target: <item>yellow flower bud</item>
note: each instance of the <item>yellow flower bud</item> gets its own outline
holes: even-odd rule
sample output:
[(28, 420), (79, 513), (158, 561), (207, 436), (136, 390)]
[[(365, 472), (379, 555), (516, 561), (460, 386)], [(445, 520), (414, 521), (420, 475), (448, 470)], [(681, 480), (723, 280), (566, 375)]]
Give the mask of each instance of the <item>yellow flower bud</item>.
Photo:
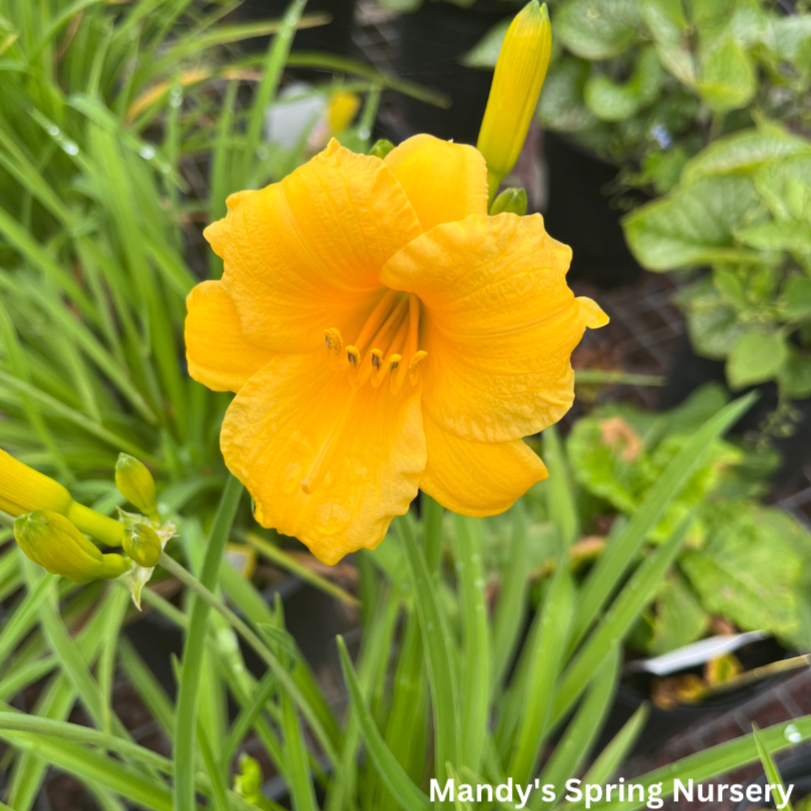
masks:
[(134, 457), (127, 454), (121, 453), (116, 464), (115, 474), (116, 484), (122, 495), (142, 513), (159, 522), (157, 511), (157, 498), (154, 480), (148, 468), (140, 461)]
[(328, 109), (328, 125), (331, 134), (337, 135), (345, 131), (353, 122), (361, 103), (360, 97), (356, 94), (342, 91), (338, 91), (332, 95), (329, 102)]
[(490, 209), (490, 215), (494, 216), (501, 213), (512, 213), (522, 216), (526, 214), (528, 202), (526, 193), (524, 189), (509, 188), (500, 193), (493, 202)]
[(72, 497), (66, 488), (52, 479), (23, 464), (4, 451), (0, 451), (0, 509), (13, 517), (39, 509), (43, 509), (63, 514), (67, 512), (72, 502)]
[(486, 109), (476, 146), (486, 159), (491, 198), (500, 182), (514, 167), (525, 141), (536, 107), (548, 66), (551, 49), (551, 29), (546, 5), (541, 5), (535, 0), (531, 0), (515, 18), (506, 33), (497, 62)]
[(79, 583), (86, 583), (99, 579), (106, 579), (118, 577), (130, 568), (130, 561), (117, 554), (103, 554), (91, 541), (87, 539), (71, 521), (59, 513), (40, 510), (17, 517), (14, 525), (14, 535), (20, 547), (28, 557), (51, 573), (61, 575)]
[(160, 539), (154, 529), (145, 524), (136, 524), (126, 528), (124, 533), (123, 546), (125, 553), (139, 565), (146, 568), (152, 568), (158, 563), (162, 550), (162, 545)]

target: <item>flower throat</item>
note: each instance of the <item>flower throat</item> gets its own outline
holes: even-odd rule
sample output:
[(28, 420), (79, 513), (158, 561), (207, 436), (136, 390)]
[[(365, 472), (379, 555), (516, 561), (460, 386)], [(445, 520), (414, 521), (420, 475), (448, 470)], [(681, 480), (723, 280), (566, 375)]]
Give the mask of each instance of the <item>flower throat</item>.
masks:
[(411, 385), (416, 385), (419, 379), (418, 367), (427, 356), (427, 351), (418, 350), (420, 306), (418, 296), (388, 289), (373, 310), (353, 344), (345, 346), (340, 331), (336, 328), (326, 329), (324, 333), (329, 362), (332, 368), (348, 372), (352, 385), (352, 391), (343, 406), (342, 412), (312, 463), (301, 485), (305, 493), (312, 494), (322, 482), (334, 457), (358, 391), (368, 383), (375, 389), (385, 384), (394, 396), (400, 391), (407, 376)]
[(408, 376), (411, 385), (416, 385), (418, 378), (418, 367), (428, 353), (418, 349), (420, 310), (420, 300), (412, 293), (407, 294), (389, 289), (376, 305), (353, 344), (345, 345), (340, 331), (336, 328), (325, 329), (325, 339), (329, 361), (333, 368), (347, 370), (354, 388), (358, 389), (368, 382), (374, 388), (378, 388), (387, 380), (392, 394), (398, 394)]

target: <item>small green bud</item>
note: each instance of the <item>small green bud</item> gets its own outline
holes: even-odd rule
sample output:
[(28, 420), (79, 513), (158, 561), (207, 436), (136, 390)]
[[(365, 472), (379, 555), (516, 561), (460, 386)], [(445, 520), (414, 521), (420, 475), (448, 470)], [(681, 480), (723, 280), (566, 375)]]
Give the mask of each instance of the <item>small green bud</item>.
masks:
[(28, 557), (51, 573), (61, 575), (81, 584), (100, 579), (116, 578), (130, 569), (130, 561), (117, 554), (104, 554), (67, 518), (57, 513), (40, 510), (19, 516), (14, 523), (14, 534), (19, 546)]
[(124, 533), (123, 546), (125, 553), (139, 565), (145, 568), (152, 568), (158, 563), (162, 550), (162, 544), (155, 530), (145, 524), (136, 524), (126, 528)]
[(239, 764), (241, 773), (236, 776), (234, 782), (234, 790), (240, 796), (250, 801), (255, 801), (260, 794), (262, 779), (262, 772), (258, 761), (244, 753), (240, 757)]
[(526, 214), (528, 203), (525, 189), (509, 188), (499, 194), (492, 203), (489, 215), (494, 216), (501, 213), (512, 213), (522, 216)]
[(383, 159), (394, 149), (394, 144), (385, 139), (380, 139), (372, 146), (369, 155)]
[(157, 498), (154, 480), (148, 468), (140, 461), (134, 457), (127, 454), (121, 453), (116, 464), (115, 476), (117, 488), (123, 496), (140, 511), (152, 520), (160, 521), (157, 510)]

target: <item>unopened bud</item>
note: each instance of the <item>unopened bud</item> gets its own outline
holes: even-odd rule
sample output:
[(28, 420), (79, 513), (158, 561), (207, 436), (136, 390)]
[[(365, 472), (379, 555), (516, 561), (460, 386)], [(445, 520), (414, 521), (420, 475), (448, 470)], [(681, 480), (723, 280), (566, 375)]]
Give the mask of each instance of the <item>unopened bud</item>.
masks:
[(394, 144), (386, 139), (377, 140), (370, 150), (369, 155), (383, 159), (394, 149)]
[(537, 104), (548, 66), (551, 49), (551, 29), (546, 5), (540, 6), (537, 0), (531, 0), (515, 18), (506, 33), (497, 62), (486, 109), (479, 135), (477, 147), (486, 160), (491, 198), (495, 193), (499, 183), (513, 168), (523, 147)]
[(115, 475), (117, 488), (123, 496), (141, 512), (151, 519), (159, 522), (155, 484), (151, 473), (143, 463), (134, 457), (127, 454), (121, 453), (116, 464)]
[(528, 203), (525, 189), (509, 188), (500, 193), (493, 202), (490, 209), (490, 215), (494, 216), (501, 213), (512, 213), (522, 216), (526, 214)]
[(155, 530), (145, 524), (137, 524), (125, 528), (123, 543), (124, 552), (139, 565), (145, 568), (152, 568), (158, 563), (162, 550), (162, 544)]
[(67, 513), (73, 499), (66, 488), (57, 482), (20, 462), (4, 451), (0, 451), (0, 510), (14, 517), (37, 510), (46, 510), (63, 514)]
[(331, 96), (328, 106), (328, 125), (331, 134), (338, 135), (346, 130), (353, 122), (361, 104), (361, 100), (358, 94), (342, 91), (338, 91)]
[(108, 579), (118, 577), (130, 568), (130, 561), (117, 554), (103, 554), (69, 519), (55, 512), (38, 510), (28, 514), (20, 515), (14, 523), (14, 535), (19, 546), (28, 557), (51, 573), (60, 575), (81, 584), (100, 579)]
[(240, 796), (250, 801), (254, 801), (259, 797), (262, 781), (262, 773), (260, 765), (257, 760), (243, 753), (239, 759), (240, 773), (235, 777), (234, 786), (235, 792)]

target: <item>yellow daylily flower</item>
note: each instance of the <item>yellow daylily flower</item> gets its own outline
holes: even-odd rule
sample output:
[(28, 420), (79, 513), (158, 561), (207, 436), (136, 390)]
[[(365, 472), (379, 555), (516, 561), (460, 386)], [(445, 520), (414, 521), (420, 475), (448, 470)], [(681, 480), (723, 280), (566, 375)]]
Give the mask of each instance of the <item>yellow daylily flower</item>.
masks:
[(190, 375), (213, 390), (236, 392), (222, 426), (221, 446), (227, 466), (251, 491), (259, 523), (302, 540), (322, 562), (333, 564), (349, 551), (377, 546), (394, 516), (405, 513), (420, 488), (454, 511), (477, 517), (501, 512), (547, 473), (542, 462), (521, 440), (559, 420), (572, 404), (574, 376), (569, 357), (587, 327), (599, 327), (608, 320), (594, 301), (574, 296), (564, 281), (572, 252), (546, 234), (542, 216), (488, 215), (487, 169), (478, 150), (419, 134), (392, 150), (384, 159), (352, 153), (333, 140), (324, 151), (277, 184), (229, 197), (227, 217), (207, 227), (204, 235), (224, 262), (224, 278), (199, 284), (188, 297), (187, 354)]

